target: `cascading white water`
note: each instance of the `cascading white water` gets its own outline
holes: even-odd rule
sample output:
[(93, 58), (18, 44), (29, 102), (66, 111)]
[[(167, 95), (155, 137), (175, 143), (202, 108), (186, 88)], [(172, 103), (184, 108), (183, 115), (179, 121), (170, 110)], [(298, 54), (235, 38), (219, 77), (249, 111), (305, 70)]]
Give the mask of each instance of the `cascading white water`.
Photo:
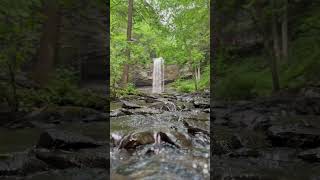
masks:
[(153, 84), (152, 93), (160, 93), (164, 92), (164, 59), (160, 57), (161, 58), (153, 58)]

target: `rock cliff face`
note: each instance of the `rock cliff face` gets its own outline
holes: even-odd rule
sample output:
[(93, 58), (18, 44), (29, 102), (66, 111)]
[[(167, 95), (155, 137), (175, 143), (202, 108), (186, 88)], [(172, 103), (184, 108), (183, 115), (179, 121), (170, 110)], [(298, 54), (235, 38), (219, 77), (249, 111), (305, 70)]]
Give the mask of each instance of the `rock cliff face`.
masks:
[[(139, 87), (146, 86), (152, 86), (152, 74), (153, 68), (152, 64), (151, 64), (144, 67), (139, 66), (135, 66), (131, 74), (130, 75), (135, 86)], [(180, 67), (177, 65), (165, 65), (165, 84), (171, 83), (180, 77), (185, 78), (192, 78), (191, 73), (189, 73), (188, 69), (184, 68), (185, 67)]]

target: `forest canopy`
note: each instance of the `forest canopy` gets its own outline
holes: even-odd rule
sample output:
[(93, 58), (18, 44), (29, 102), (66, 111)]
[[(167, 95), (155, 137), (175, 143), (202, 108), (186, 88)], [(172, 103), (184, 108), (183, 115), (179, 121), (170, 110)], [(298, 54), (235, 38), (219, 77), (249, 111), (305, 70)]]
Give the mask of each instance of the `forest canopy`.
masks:
[[(209, 23), (209, 0), (201, 0), (193, 1), (189, 0), (177, 1), (140, 0), (129, 2), (127, 0), (117, 1), (110, 1), (110, 21), (111, 41), (110, 45), (111, 59), (110, 65), (111, 73), (111, 88), (115, 91), (118, 87), (124, 88), (133, 83), (129, 73), (135, 68), (132, 66), (144, 66), (152, 64), (152, 58), (159, 57), (165, 58), (165, 64), (175, 64), (186, 68), (193, 74), (194, 80), (185, 80), (183, 85), (181, 80), (179, 85), (176, 80), (177, 87), (186, 86), (185, 91), (192, 91), (207, 88), (209, 84), (209, 34), (210, 30)], [(200, 73), (206, 74), (200, 79)], [(130, 4), (132, 7), (132, 14), (130, 11)], [(128, 26), (132, 26), (131, 31)], [(132, 18), (132, 23), (129, 19)]]

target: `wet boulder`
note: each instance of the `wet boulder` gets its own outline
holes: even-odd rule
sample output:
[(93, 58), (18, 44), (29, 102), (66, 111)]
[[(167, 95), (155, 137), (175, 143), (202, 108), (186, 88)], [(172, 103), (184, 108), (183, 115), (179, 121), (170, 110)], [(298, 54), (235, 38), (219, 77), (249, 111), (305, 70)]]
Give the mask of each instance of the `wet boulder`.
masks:
[(258, 150), (249, 148), (242, 148), (238, 149), (234, 151), (229, 154), (227, 154), (231, 157), (258, 157), (260, 154)]
[(210, 113), (210, 108), (206, 108), (208, 109), (204, 109), (203, 112), (208, 113)]
[(296, 162), (301, 161), (301, 160), (297, 158), (297, 155), (298, 151), (296, 148), (280, 147), (274, 147), (270, 148), (264, 148), (259, 150), (259, 154), (260, 153), (262, 159), (265, 159), (278, 162)]
[(145, 131), (141, 131), (143, 132), (138, 132), (130, 134), (126, 136), (120, 141), (119, 146), (120, 149), (124, 148), (125, 149), (136, 149), (138, 146), (152, 144), (160, 144), (165, 143), (178, 148), (181, 146), (179, 144), (185, 143), (185, 137), (183, 138), (180, 136), (175, 136), (178, 134), (172, 134), (159, 131), (160, 132)]
[(174, 146), (179, 148), (188, 149), (193, 147), (192, 140), (190, 136), (187, 135), (189, 134), (185, 134), (181, 132), (175, 131), (171, 131), (173, 132), (169, 132), (166, 134)]
[(141, 132), (138, 132), (126, 135), (121, 141), (119, 144), (119, 149), (123, 149), (121, 148), (128, 149), (134, 149), (139, 146), (142, 145), (151, 144), (155, 142), (154, 133), (149, 131), (145, 131)]
[(80, 134), (53, 129), (48, 129), (40, 135), (40, 138), (38, 142), (37, 147), (41, 148), (54, 149), (73, 149), (90, 148), (97, 147), (103, 145), (99, 142), (96, 142), (96, 141), (88, 137), (84, 136)]
[(112, 110), (110, 113), (110, 117), (117, 117), (125, 115), (123, 111), (120, 109), (114, 109), (116, 110)]
[(320, 133), (319, 129), (315, 128), (301, 127), (289, 127), (283, 126), (275, 125), (271, 127), (268, 130), (267, 134), (269, 139), (270, 139), (273, 146), (278, 146), (308, 148), (314, 148), (320, 146)]
[(73, 152), (75, 151), (50, 150), (46, 149), (35, 149), (36, 157), (44, 162), (46, 162), (49, 166), (54, 168), (57, 169), (62, 169), (79, 167), (94, 168), (103, 168), (105, 169), (109, 168), (109, 157), (106, 146), (98, 148), (83, 149), (79, 151)]
[(66, 169), (53, 169), (48, 171), (42, 172), (41, 172), (27, 176), (21, 177), (17, 177), (10, 179), (3, 179), (6, 180), (13, 180), (11, 179), (18, 180), (43, 180), (47, 179), (54, 180), (104, 180), (109, 179), (109, 174), (108, 170), (100, 168), (70, 168)]
[(213, 130), (213, 135), (212, 133), (210, 141), (212, 145), (211, 153), (215, 155), (218, 155), (227, 154), (237, 149), (239, 149), (245, 147), (245, 145), (241, 136), (237, 133), (235, 133), (233, 129), (222, 126), (215, 126)]
[(205, 98), (197, 98), (199, 99), (195, 99), (193, 103), (196, 108), (202, 108), (207, 109), (205, 108), (210, 108), (210, 100)]
[(192, 135), (195, 136), (195, 135), (200, 133), (204, 134), (208, 136), (210, 136), (210, 133), (207, 131), (200, 128), (195, 127), (188, 125), (190, 124), (186, 121), (183, 121), (184, 126), (187, 128), (187, 132)]
[(156, 109), (155, 109), (144, 107), (136, 109), (122, 109), (122, 112), (127, 115), (140, 115), (155, 114), (160, 114), (161, 112), (160, 110)]
[(133, 109), (140, 108), (142, 107), (134, 103), (127, 101), (123, 100), (121, 101), (122, 103), (122, 107), (126, 109)]
[(264, 114), (263, 114), (251, 109), (247, 109), (249, 110), (245, 110), (234, 112), (227, 118), (230, 119), (231, 123), (239, 127), (243, 127), (251, 129), (266, 129), (271, 126), (270, 123), (270, 118)]
[(164, 111), (176, 111), (177, 109), (177, 107), (173, 102), (169, 101), (160, 101), (158, 102), (153, 103), (148, 107), (150, 108), (159, 110)]
[(161, 132), (157, 132), (155, 135), (155, 143), (159, 144), (163, 142), (166, 143), (170, 144), (171, 145), (179, 148), (179, 146), (175, 144), (177, 143), (173, 142), (173, 140), (169, 137), (168, 136), (166, 133)]
[(179, 95), (178, 97), (177, 95), (177, 100), (182, 102), (193, 103), (194, 102), (194, 98), (192, 96), (188, 95)]
[(296, 100), (292, 103), (292, 107), (289, 108), (293, 108), (297, 114), (314, 114), (319, 115), (320, 113), (320, 97), (309, 97), (307, 98), (300, 98)]
[(154, 109), (158, 109), (158, 110), (162, 109), (165, 104), (162, 102), (159, 101), (151, 103), (148, 107)]
[(310, 149), (302, 152), (298, 154), (298, 157), (306, 161), (311, 162), (320, 162), (320, 148), (316, 148), (314, 149)]
[(31, 153), (24, 152), (22, 153), (16, 153), (8, 155), (1, 155), (0, 164), (0, 175), (6, 176), (19, 175), (24, 175), (41, 171), (47, 170), (48, 166), (42, 161), (38, 159)]

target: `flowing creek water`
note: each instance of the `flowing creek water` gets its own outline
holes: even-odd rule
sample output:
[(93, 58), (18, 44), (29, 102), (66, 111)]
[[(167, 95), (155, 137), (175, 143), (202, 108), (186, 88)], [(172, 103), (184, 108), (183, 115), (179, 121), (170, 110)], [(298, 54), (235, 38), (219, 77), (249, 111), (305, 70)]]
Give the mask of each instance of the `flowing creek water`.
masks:
[(112, 141), (111, 154), (111, 179), (209, 179), (209, 157), (210, 149), (209, 126), (209, 101), (208, 97), (200, 97), (205, 103), (200, 107), (195, 108), (192, 102), (189, 102), (187, 96), (175, 94), (149, 95), (133, 96), (122, 100), (123, 106), (120, 108), (116, 106), (117, 102), (111, 104), (111, 122), (110, 120)]

